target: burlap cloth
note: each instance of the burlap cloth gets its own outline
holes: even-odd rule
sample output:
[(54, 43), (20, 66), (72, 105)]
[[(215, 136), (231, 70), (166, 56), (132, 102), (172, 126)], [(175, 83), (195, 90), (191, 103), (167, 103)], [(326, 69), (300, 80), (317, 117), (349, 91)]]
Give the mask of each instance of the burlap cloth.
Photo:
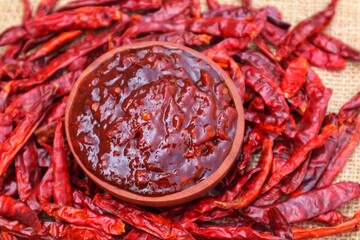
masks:
[[(342, 105), (355, 94), (360, 91), (360, 62), (349, 62), (345, 70), (335, 72), (316, 69), (322, 78), (326, 86), (333, 89), (333, 94), (329, 106), (328, 111), (333, 112), (337, 112)], [(360, 0), (340, 0), (337, 9), (336, 15), (327, 32), (339, 38), (360, 50)], [(299, 1), (295, 0), (253, 0), (253, 4), (257, 7), (268, 5), (272, 5), (278, 7), (283, 13), (284, 19), (290, 23), (294, 24), (303, 19), (324, 8), (331, 0), (303, 0)], [(0, 32), (2, 32), (6, 27), (20, 23), (22, 14), (22, 7), (21, 0), (0, 0)], [(338, 177), (337, 181), (348, 180), (360, 182), (360, 145), (349, 160), (342, 174)], [(353, 215), (355, 211), (360, 209), (360, 198), (344, 206), (340, 209), (343, 213), (349, 216)], [(323, 239), (360, 239), (360, 232), (355, 233), (345, 234), (337, 236), (325, 238)], [(240, 0), (220, 0), (220, 2), (238, 4)], [(30, 0), (33, 10), (40, 0)], [(69, 0), (60, 0), (59, 5), (69, 2)]]

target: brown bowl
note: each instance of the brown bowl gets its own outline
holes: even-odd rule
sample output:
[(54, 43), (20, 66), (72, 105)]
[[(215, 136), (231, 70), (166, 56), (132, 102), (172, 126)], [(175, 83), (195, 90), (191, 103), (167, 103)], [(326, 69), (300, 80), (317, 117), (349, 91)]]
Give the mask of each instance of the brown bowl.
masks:
[[(187, 202), (193, 200), (202, 196), (218, 184), (226, 175), (232, 166), (238, 155), (243, 140), (244, 128), (244, 116), (242, 103), (237, 89), (230, 78), (215, 62), (198, 52), (182, 45), (165, 42), (158, 42), (150, 41), (126, 45), (112, 50), (104, 54), (86, 68), (76, 82), (70, 94), (66, 110), (65, 121), (65, 128), (70, 148), (77, 162), (87, 175), (91, 179), (99, 186), (114, 196), (125, 201), (138, 205), (158, 207), (171, 206)], [(170, 49), (178, 49), (186, 52), (202, 60), (209, 65), (224, 79), (232, 97), (238, 114), (236, 131), (232, 146), (228, 154), (221, 165), (209, 176), (204, 180), (194, 185), (177, 192), (166, 195), (158, 196), (148, 196), (139, 194), (122, 189), (106, 181), (101, 179), (87, 168), (78, 156), (72, 143), (72, 137), (70, 133), (70, 116), (74, 100), (77, 96), (79, 91), (84, 91), (80, 86), (87, 75), (95, 71), (105, 62), (118, 53), (130, 49), (135, 49), (153, 46), (156, 45)]]

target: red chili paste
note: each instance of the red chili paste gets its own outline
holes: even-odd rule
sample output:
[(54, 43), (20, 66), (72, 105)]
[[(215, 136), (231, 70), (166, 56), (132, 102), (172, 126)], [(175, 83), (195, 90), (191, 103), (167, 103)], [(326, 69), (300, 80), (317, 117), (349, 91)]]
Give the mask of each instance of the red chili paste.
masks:
[(231, 149), (236, 129), (237, 113), (232, 99), (222, 77), (203, 60), (185, 51), (158, 46), (127, 50), (115, 55), (86, 77), (82, 83), (76, 100), (71, 111), (71, 134), (76, 135), (73, 145), (76, 152), (87, 168), (101, 178), (126, 190), (145, 195), (162, 195), (176, 192), (189, 187), (205, 179), (219, 167)]

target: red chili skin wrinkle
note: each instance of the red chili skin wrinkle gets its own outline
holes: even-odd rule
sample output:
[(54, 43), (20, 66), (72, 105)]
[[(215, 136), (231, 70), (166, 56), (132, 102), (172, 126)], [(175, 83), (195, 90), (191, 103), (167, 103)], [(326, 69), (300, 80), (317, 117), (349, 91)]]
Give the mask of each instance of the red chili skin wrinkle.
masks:
[(99, 177), (120, 187), (125, 190), (144, 195), (158, 196), (176, 192), (189, 187), (205, 179), (219, 167), (231, 149), (236, 130), (237, 112), (228, 89), (220, 75), (202, 60), (182, 50), (167, 48), (160, 46), (153, 46), (127, 50), (115, 55), (86, 77), (79, 89), (87, 89), (79, 92), (74, 104), (70, 118), (70, 134), (76, 135), (72, 143), (76, 152), (87, 168)]

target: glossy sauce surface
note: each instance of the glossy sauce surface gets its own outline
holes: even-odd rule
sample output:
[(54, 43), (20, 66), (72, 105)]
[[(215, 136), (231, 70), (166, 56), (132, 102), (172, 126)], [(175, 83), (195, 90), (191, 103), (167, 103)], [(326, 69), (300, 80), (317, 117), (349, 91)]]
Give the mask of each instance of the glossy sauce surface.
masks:
[(163, 195), (180, 191), (205, 179), (221, 165), (231, 148), (236, 129), (237, 113), (228, 89), (220, 75), (202, 60), (182, 50), (155, 46), (126, 50), (115, 55), (86, 77), (80, 86), (77, 98), (71, 109), (70, 120), (70, 134), (77, 137), (72, 142), (76, 152), (87, 168), (101, 178), (126, 190), (145, 195)]

